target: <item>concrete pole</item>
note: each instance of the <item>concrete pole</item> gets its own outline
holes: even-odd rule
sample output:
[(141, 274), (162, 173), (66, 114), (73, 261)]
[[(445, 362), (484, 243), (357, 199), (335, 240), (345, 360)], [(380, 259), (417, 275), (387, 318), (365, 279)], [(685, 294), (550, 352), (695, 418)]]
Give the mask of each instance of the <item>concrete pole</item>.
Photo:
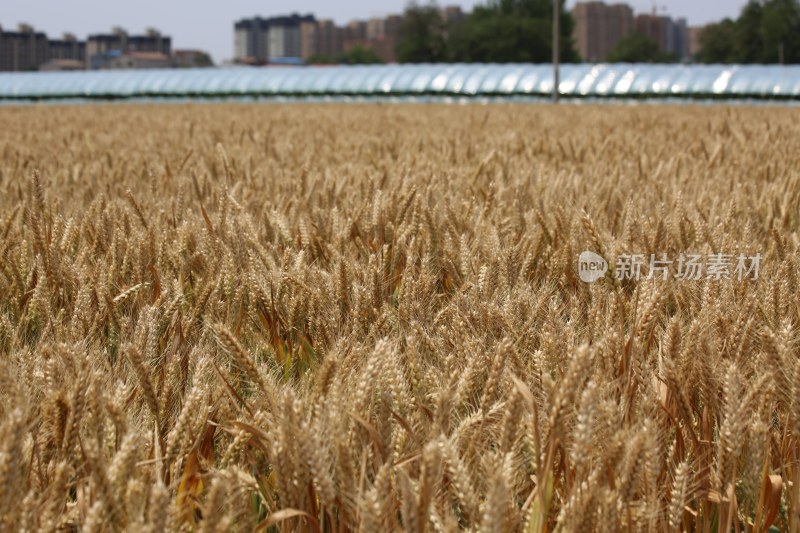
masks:
[(553, 103), (558, 103), (559, 99), (559, 69), (560, 47), (560, 0), (553, 0), (553, 26), (552, 49), (552, 59), (554, 71), (554, 82), (552, 96)]

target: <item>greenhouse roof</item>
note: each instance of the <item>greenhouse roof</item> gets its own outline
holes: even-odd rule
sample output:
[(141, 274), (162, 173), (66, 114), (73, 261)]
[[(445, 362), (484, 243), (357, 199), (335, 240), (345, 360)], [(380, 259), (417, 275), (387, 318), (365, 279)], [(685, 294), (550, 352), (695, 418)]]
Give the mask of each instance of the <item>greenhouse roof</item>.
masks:
[[(546, 64), (417, 64), (411, 65), (238, 67), (226, 68), (0, 73), (0, 99), (33, 99), (185, 97), (291, 96), (407, 96), (419, 95), (471, 97), (476, 96), (548, 96), (553, 89), (553, 68)], [(576, 64), (561, 66), (559, 91), (564, 97), (617, 98), (753, 98), (800, 99), (800, 66), (603, 64)]]

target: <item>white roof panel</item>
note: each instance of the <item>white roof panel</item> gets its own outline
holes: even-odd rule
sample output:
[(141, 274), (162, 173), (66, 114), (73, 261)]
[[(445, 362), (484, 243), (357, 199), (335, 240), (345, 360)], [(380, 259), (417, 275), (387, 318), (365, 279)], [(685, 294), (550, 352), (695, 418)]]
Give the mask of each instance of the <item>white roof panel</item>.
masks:
[[(469, 96), (490, 95), (547, 95), (553, 86), (553, 68), (546, 64), (405, 64), (399, 65), (241, 67), (198, 69), (111, 70), (78, 72), (0, 73), (0, 99), (143, 97), (161, 95), (182, 97), (240, 95), (372, 95), (413, 94)], [(697, 97), (779, 97), (796, 99), (800, 97), (800, 66), (757, 65), (565, 64), (560, 71), (560, 90), (565, 97)]]

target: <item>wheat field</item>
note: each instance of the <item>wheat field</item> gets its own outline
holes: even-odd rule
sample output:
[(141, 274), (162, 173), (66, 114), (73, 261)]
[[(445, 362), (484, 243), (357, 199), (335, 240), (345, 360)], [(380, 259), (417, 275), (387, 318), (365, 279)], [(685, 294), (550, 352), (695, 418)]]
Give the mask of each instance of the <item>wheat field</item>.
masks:
[[(800, 204), (800, 109), (770, 107), (303, 104), (116, 105), (0, 107), (0, 530), (5, 531), (634, 531), (800, 531), (800, 368), (797, 229)], [(758, 279), (731, 279), (624, 278), (614, 266), (595, 284), (580, 280), (577, 257), (585, 249), (610, 259), (625, 254), (760, 254)]]

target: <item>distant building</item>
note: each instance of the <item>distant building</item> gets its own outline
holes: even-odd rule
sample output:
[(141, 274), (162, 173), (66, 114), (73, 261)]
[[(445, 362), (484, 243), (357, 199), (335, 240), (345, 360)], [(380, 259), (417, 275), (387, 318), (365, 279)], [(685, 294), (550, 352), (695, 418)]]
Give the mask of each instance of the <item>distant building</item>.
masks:
[(383, 35), (383, 19), (372, 19), (372, 21), (356, 20), (349, 22), (345, 28), (345, 38), (342, 51), (347, 52), (357, 47), (366, 48), (374, 48), (376, 38), (371, 36), (370, 31), (372, 31), (374, 36), (377, 36), (379, 31), (381, 36)]
[(85, 62), (72, 59), (51, 59), (38, 67), (40, 71), (74, 71), (85, 70), (86, 66)]
[(379, 19), (372, 19), (367, 21), (366, 30), (366, 40), (363, 44), (364, 47), (372, 48), (381, 59), (387, 63), (391, 63), (396, 62), (396, 48), (402, 24), (403, 17), (399, 15), (392, 15), (385, 18)]
[(302, 21), (300, 25), (300, 57), (304, 62), (312, 56), (317, 53), (318, 47), (317, 41), (318, 37), (317, 25), (316, 21)]
[(235, 23), (234, 28), (234, 54), (236, 60), (241, 61), (246, 58), (253, 63), (265, 63), (268, 59), (268, 48), (267, 43), (268, 21), (260, 17), (255, 17), (250, 19), (243, 19)]
[(605, 61), (621, 39), (632, 32), (634, 28), (633, 12), (630, 6), (626, 4), (616, 4), (608, 5), (600, 1), (578, 2), (572, 12), (574, 23), (573, 37), (579, 54), (584, 61), (593, 62), (600, 62)]
[(690, 58), (695, 58), (701, 49), (701, 36), (705, 26), (701, 27), (689, 27), (687, 31), (688, 35), (688, 54)]
[[(391, 36), (396, 37), (400, 34), (404, 18), (402, 15), (388, 15), (384, 20), (384, 31), (386, 36)], [(459, 20), (463, 17), (463, 12), (459, 18)], [(459, 7), (458, 9), (459, 13), (461, 12)]]
[(365, 38), (369, 40), (383, 37), (385, 33), (385, 19), (381, 18), (373, 18), (366, 21), (365, 26)]
[[(35, 32), (32, 27), (26, 24), (20, 24), (17, 32), (5, 32), (0, 26), (0, 70), (5, 71), (36, 70), (76, 70), (78, 62), (89, 68), (109, 68), (112, 61), (122, 56), (135, 52), (145, 52), (161, 54), (168, 57), (171, 55), (171, 38), (163, 35), (155, 29), (148, 29), (144, 35), (128, 35), (124, 29), (115, 26), (109, 34), (91, 34), (86, 41), (79, 40), (73, 34), (65, 33), (62, 38), (49, 40), (44, 32)], [(134, 60), (138, 64), (148, 64), (144, 61)]]
[(689, 41), (689, 31), (684, 18), (674, 20), (669, 16), (654, 14), (639, 14), (634, 18), (633, 10), (629, 5), (622, 3), (608, 5), (601, 1), (577, 2), (572, 11), (574, 23), (573, 35), (578, 53), (585, 61), (594, 62), (606, 61), (620, 40), (632, 32), (641, 33), (653, 39), (661, 52), (673, 54), (680, 60), (685, 60), (691, 57)]
[(98, 68), (94, 66), (100, 62), (99, 56), (107, 55), (110, 52), (115, 51), (121, 54), (127, 50), (127, 32), (123, 29), (115, 26), (110, 34), (93, 34), (89, 35), (86, 45), (86, 56), (90, 68)]
[(672, 47), (670, 51), (677, 56), (679, 60), (684, 61), (690, 59), (691, 57), (689, 46), (689, 35), (687, 21), (685, 18), (679, 18), (674, 20), (673, 35), (673, 40)]
[(326, 57), (332, 58), (337, 56), (343, 52), (344, 40), (344, 32), (343, 28), (336, 26), (332, 20), (322, 20), (317, 22), (316, 29), (316, 43), (315, 54)]
[(300, 44), (299, 27), (295, 28), (281, 26), (269, 27), (268, 36), (268, 61), (277, 58), (296, 56), (300, 56)]
[(5, 32), (0, 26), (0, 71), (22, 71), (35, 70), (48, 60), (48, 43), (46, 34), (42, 32), (37, 32), (28, 24), (19, 24), (17, 32)]
[(347, 42), (354, 42), (361, 43), (367, 39), (367, 23), (362, 20), (353, 20), (348, 23), (345, 28), (345, 48), (347, 48)]
[[(258, 63), (278, 62), (276, 63), (292, 62), (296, 59), (301, 59), (304, 53), (308, 56), (316, 46), (314, 33), (309, 25), (316, 24), (313, 15), (305, 15), (293, 14), (288, 16), (272, 17), (266, 19), (259, 17), (237, 21), (234, 26), (234, 45), (236, 59), (252, 58)], [(301, 25), (304, 25), (304, 34), (306, 45), (304, 50), (301, 34)]]
[(127, 43), (127, 52), (151, 52), (158, 53), (170, 56), (172, 52), (171, 45), (171, 38), (167, 36), (163, 36), (159, 31), (153, 28), (148, 28), (144, 35), (136, 35), (128, 36)]
[[(110, 64), (119, 58), (135, 52), (152, 53), (160, 54), (169, 57), (171, 53), (171, 38), (163, 35), (155, 29), (148, 29), (144, 35), (130, 35), (123, 29), (115, 26), (110, 34), (93, 34), (88, 37), (86, 45), (86, 58), (90, 69), (113, 68)], [(133, 61), (142, 64), (147, 64), (147, 61)], [(114, 64), (126, 63), (121, 60)], [(135, 68), (149, 68), (141, 66)]]
[(102, 52), (94, 53), (89, 56), (87, 52), (87, 67), (92, 70), (101, 70), (110, 68), (111, 63), (116, 59), (124, 55), (121, 49), (111, 48)]
[[(234, 26), (235, 63), (252, 65), (305, 63), (320, 60), (333, 60), (357, 47), (371, 48), (385, 63), (396, 62), (396, 49), (404, 20), (402, 15), (390, 15), (386, 17), (351, 21), (343, 27), (337, 26), (331, 19), (317, 20), (311, 15), (294, 15), (266, 18), (256, 17), (238, 20)], [(457, 23), (465, 18), (465, 14), (459, 6), (448, 6), (440, 10), (441, 18), (448, 24)]]
[(300, 21), (299, 15), (294, 18), (290, 17), (281, 17), (271, 20), (268, 30), (268, 61), (280, 60), (286, 58), (298, 58), (301, 56)]
[(657, 42), (660, 51), (673, 54), (680, 60), (688, 59), (689, 55), (688, 32), (686, 19), (680, 19), (674, 20), (668, 16), (653, 14), (639, 14), (635, 20), (635, 28), (637, 32), (647, 35)]
[(159, 52), (139, 51), (132, 51), (128, 53), (119, 55), (110, 59), (106, 66), (109, 69), (147, 69), (170, 68), (174, 66), (172, 59), (167, 55)]
[(78, 40), (73, 34), (65, 33), (61, 39), (52, 39), (48, 41), (48, 60), (66, 60), (77, 61), (83, 63), (85, 69), (86, 57), (86, 42)]

